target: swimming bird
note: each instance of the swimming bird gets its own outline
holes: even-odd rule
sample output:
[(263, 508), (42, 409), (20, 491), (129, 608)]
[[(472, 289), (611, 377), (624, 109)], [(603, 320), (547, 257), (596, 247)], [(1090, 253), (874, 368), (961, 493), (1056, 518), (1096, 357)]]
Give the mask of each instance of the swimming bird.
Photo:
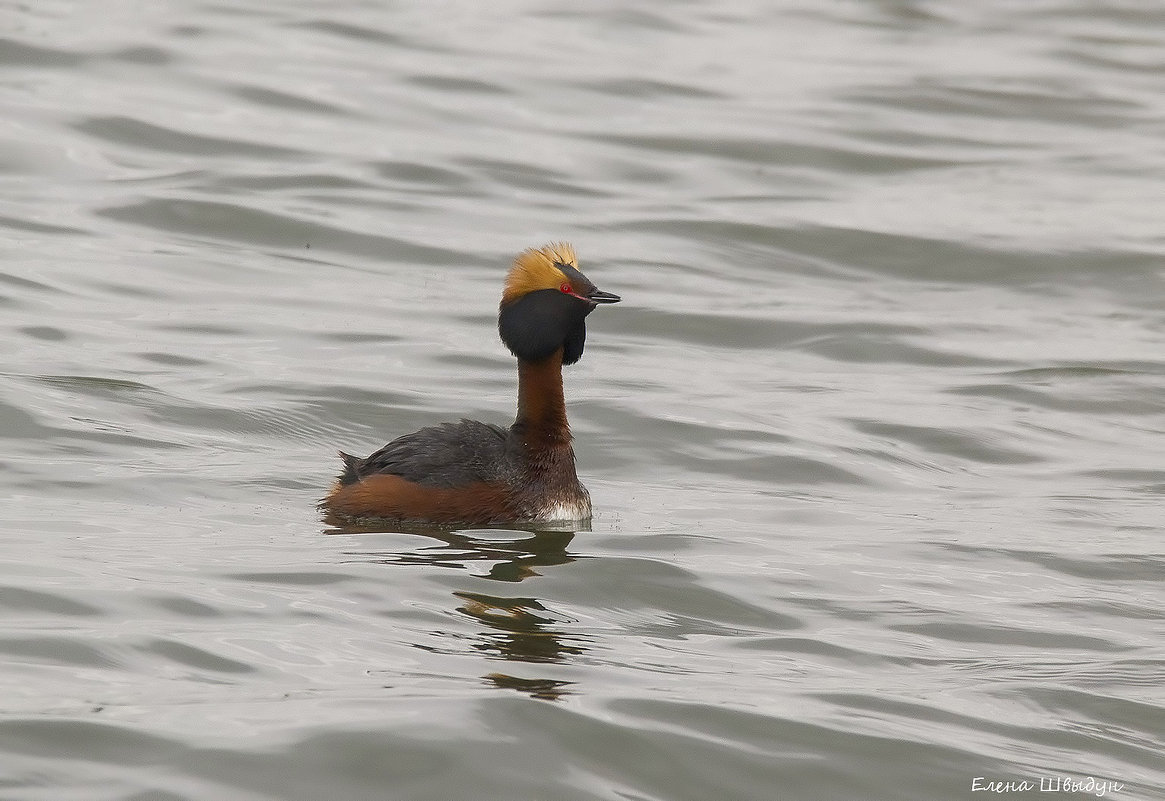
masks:
[(584, 350), (587, 316), (600, 304), (618, 303), (621, 297), (599, 290), (580, 270), (572, 245), (557, 243), (519, 253), (507, 276), (499, 308), (498, 329), (502, 341), (518, 361), (517, 419), (509, 428), (468, 420), (429, 427), (396, 439), (364, 459), (340, 452), (344, 470), (320, 506), (325, 511), (344, 519), (380, 519), (442, 523), (481, 524), (528, 521), (584, 521), (592, 517), (589, 493), (578, 480), (563, 391), (562, 366), (577, 363)]

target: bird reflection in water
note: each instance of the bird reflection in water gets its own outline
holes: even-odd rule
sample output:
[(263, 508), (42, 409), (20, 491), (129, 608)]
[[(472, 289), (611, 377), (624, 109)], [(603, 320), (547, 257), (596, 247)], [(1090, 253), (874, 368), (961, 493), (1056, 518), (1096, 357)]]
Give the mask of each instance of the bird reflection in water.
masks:
[(500, 597), (468, 592), (454, 592), (464, 602), (456, 610), (483, 623), (492, 629), (474, 647), (490, 655), (514, 661), (550, 663), (566, 661), (568, 657), (580, 655), (585, 650), (577, 635), (568, 634), (562, 627), (577, 622), (549, 610), (534, 598)]
[[(397, 524), (392, 524), (392, 533), (421, 535), (437, 543), (404, 551), (348, 551), (363, 560), (392, 565), (426, 565), (467, 570), (476, 564), (489, 567), (475, 577), (514, 584), (542, 574), (539, 569), (571, 563), (579, 557), (567, 551), (576, 531), (537, 529), (515, 530), (484, 529), (455, 531), (426, 524)], [(524, 663), (565, 663), (586, 652), (590, 637), (568, 630), (577, 620), (548, 608), (536, 598), (527, 596), (498, 595), (459, 590), (452, 593), (457, 600), (455, 611), (483, 626), (472, 647), (491, 658)], [(546, 678), (523, 678), (496, 671), (482, 677), (493, 686), (520, 691), (538, 699), (552, 700), (569, 693), (572, 682)], [(384, 527), (351, 525), (329, 530), (330, 534), (388, 533)]]

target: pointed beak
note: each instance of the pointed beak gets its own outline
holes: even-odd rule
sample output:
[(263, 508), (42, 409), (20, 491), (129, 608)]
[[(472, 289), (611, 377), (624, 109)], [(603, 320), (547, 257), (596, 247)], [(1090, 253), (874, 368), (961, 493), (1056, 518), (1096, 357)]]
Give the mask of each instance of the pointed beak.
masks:
[(594, 289), (587, 295), (587, 299), (597, 304), (606, 304), (619, 302), (621, 300), (620, 296), (600, 290)]

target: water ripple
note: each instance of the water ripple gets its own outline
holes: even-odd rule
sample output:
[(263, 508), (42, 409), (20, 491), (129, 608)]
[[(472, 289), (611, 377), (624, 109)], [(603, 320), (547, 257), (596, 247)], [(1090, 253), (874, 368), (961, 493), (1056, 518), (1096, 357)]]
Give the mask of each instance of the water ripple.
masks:
[(197, 135), (187, 131), (177, 130), (135, 119), (124, 117), (94, 117), (77, 122), (73, 126), (79, 131), (111, 143), (129, 147), (133, 149), (144, 148), (188, 156), (203, 156), (260, 159), (285, 159), (302, 154), (288, 148), (224, 138)]
[[(1152, 4), (809, 3), (668, 5), (667, 10), (558, 4), (428, 7), (243, 3), (12, 5), (0, 52), (7, 110), (0, 131), (0, 329), (7, 335), (0, 381), (0, 475), (7, 514), (0, 529), (0, 795), (13, 798), (516, 799), (887, 798), (931, 801), (971, 794), (971, 781), (1088, 774), (1127, 783), (1114, 797), (1158, 797), (1161, 785), (1161, 500), (1165, 490), (1161, 411), (1165, 239), (1160, 226), (1163, 11)], [(415, 525), (332, 526), (314, 507), (337, 473), (336, 448), (365, 452), (418, 427), (465, 415), (503, 424), (514, 418), (514, 362), (495, 334), (500, 285), (514, 252), (558, 238), (575, 242), (587, 273), (625, 302), (588, 317), (587, 356), (565, 376), (578, 469), (596, 504), (589, 526), (468, 529)]]

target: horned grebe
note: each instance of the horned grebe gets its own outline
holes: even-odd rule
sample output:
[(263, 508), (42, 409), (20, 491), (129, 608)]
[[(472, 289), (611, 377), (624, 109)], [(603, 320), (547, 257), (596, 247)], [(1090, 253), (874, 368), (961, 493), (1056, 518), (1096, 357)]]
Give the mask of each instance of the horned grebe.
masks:
[(365, 459), (340, 452), (345, 468), (320, 507), (341, 518), (476, 524), (528, 521), (581, 521), (591, 518), (590, 496), (578, 479), (564, 399), (561, 366), (576, 363), (583, 353), (586, 333), (585, 319), (598, 304), (619, 302), (620, 297), (600, 290), (580, 272), (573, 248), (565, 242), (521, 252), (508, 275), (499, 308), (498, 330), (502, 341), (518, 360), (518, 404), (516, 421), (508, 428), (467, 420), (425, 428), (394, 440)]

